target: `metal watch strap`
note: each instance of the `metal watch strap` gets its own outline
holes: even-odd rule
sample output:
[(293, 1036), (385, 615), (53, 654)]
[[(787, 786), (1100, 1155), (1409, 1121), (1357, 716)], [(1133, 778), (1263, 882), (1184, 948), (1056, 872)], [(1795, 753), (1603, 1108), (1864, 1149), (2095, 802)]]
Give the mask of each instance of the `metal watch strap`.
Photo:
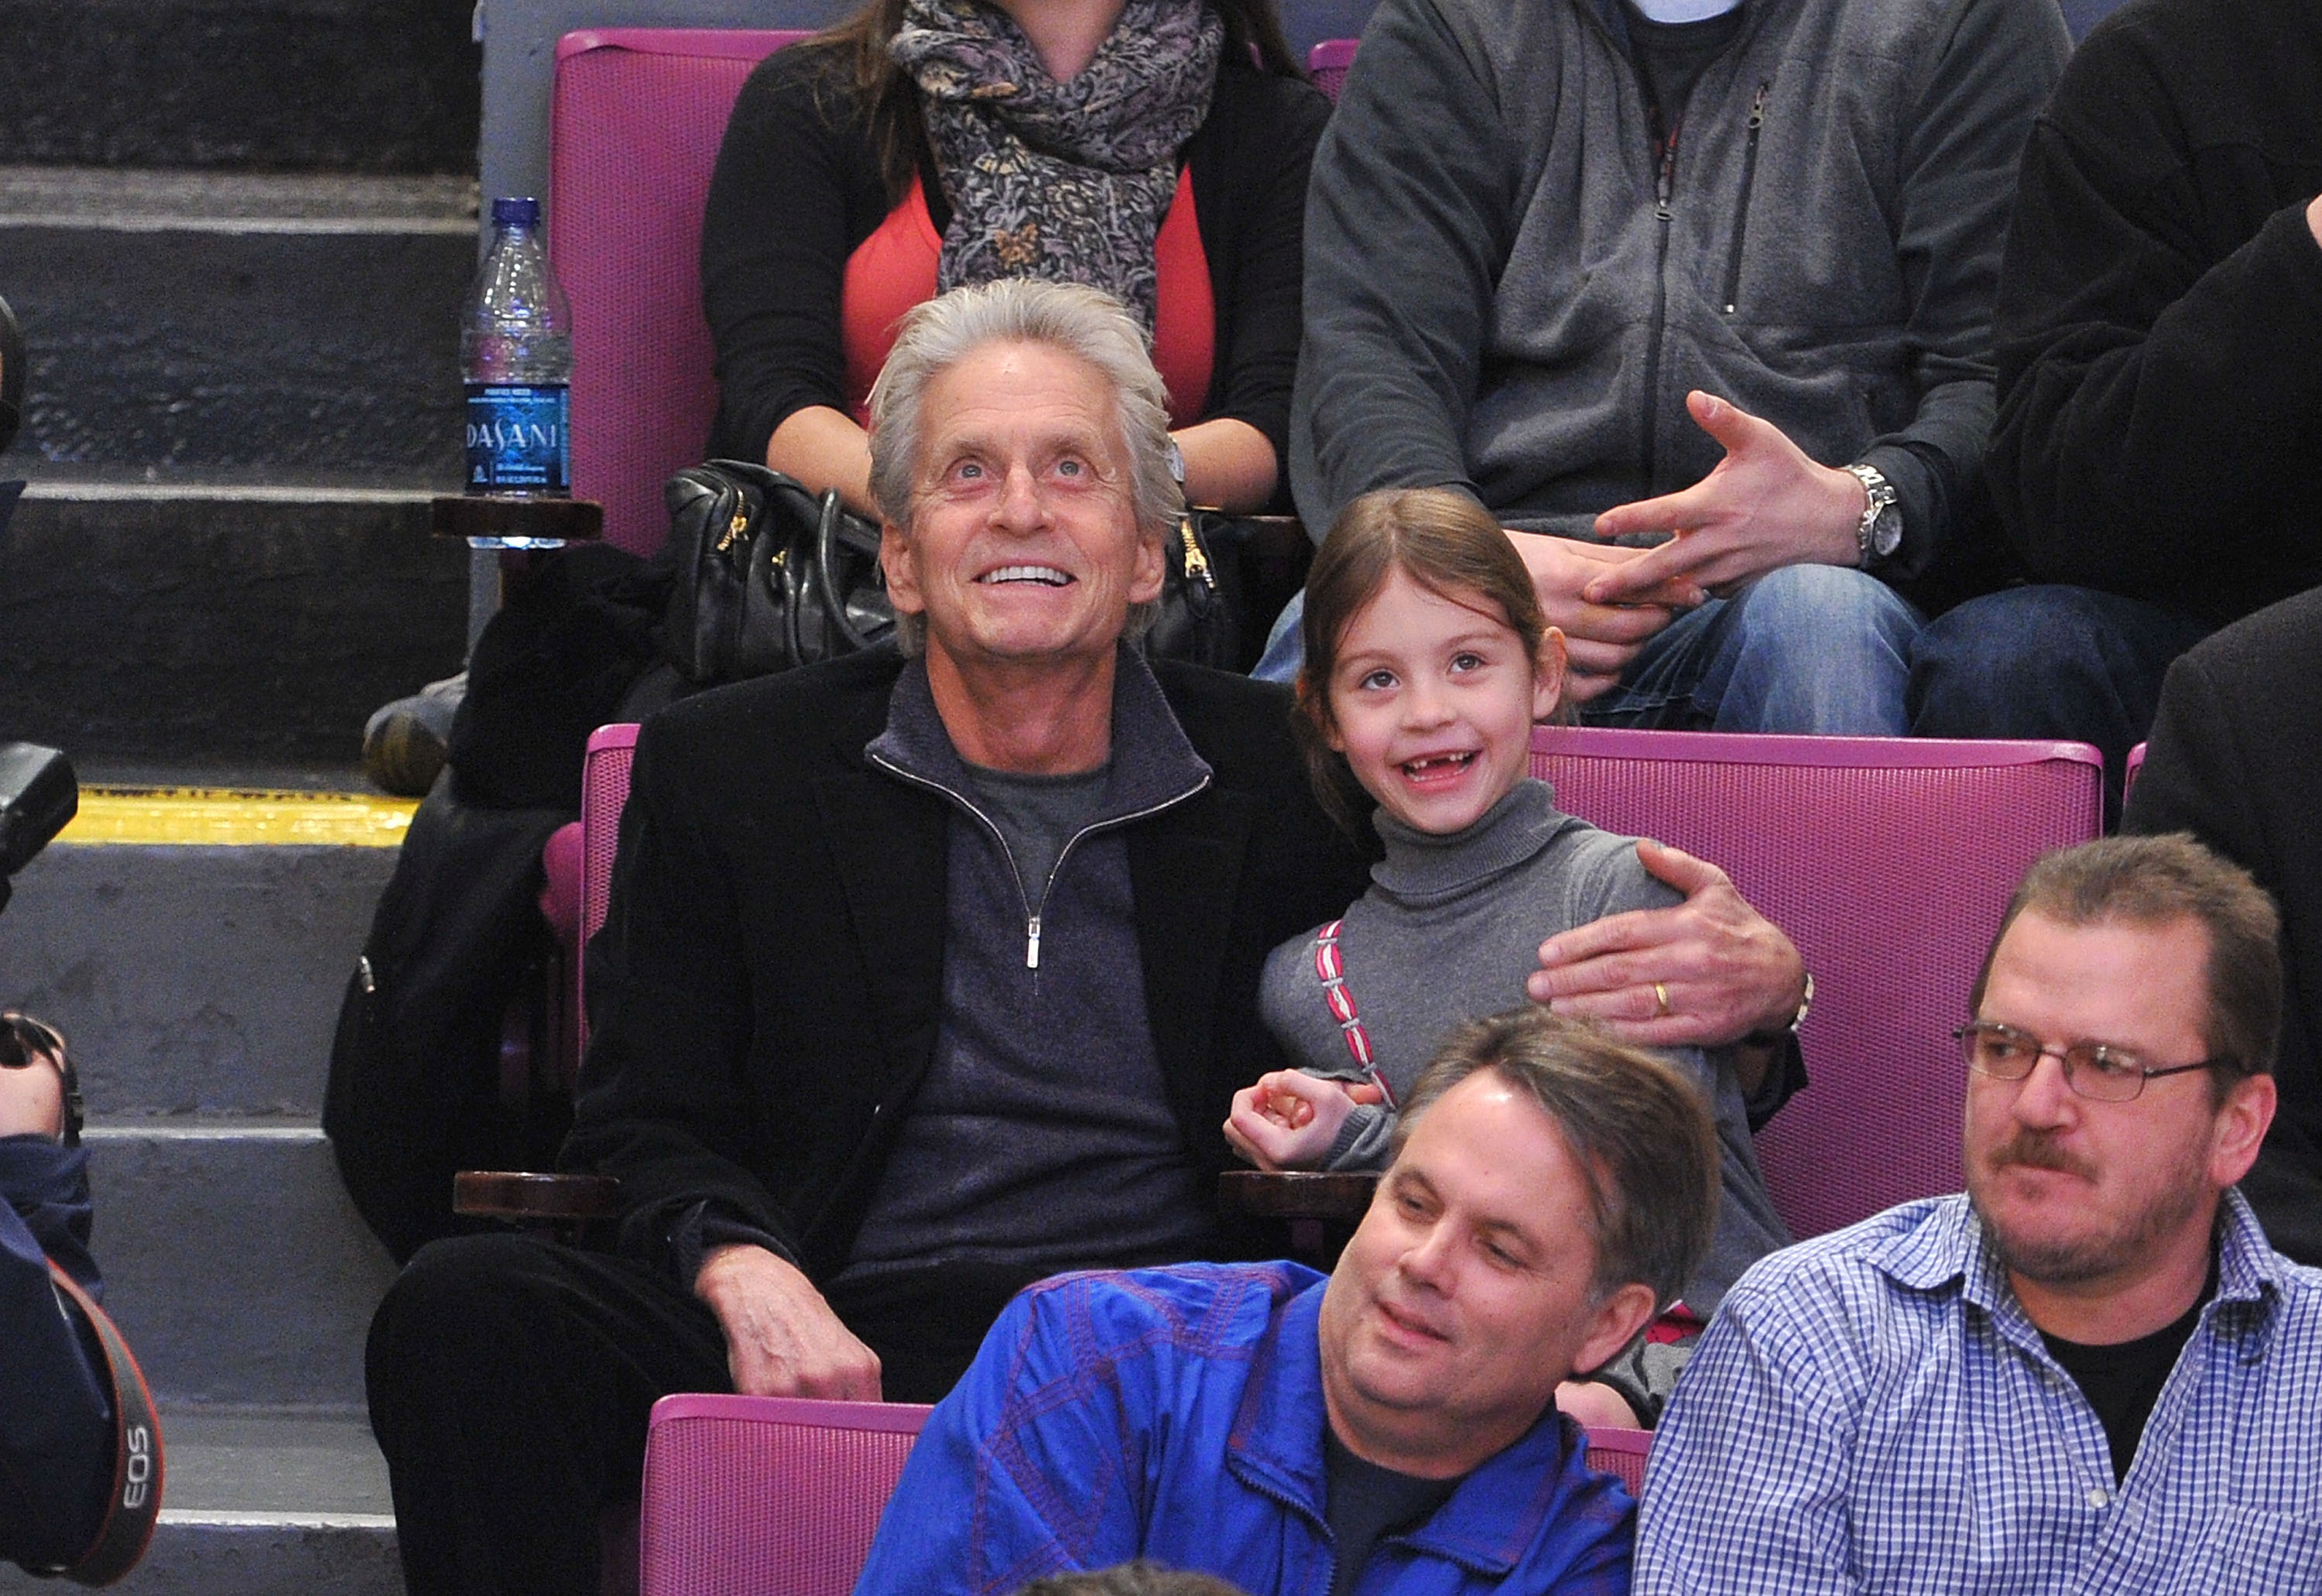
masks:
[(1855, 530), (1858, 553), (1858, 567), (1867, 568), (1875, 555), (1892, 552), (1892, 544), (1883, 550), (1874, 545), (1874, 534), (1880, 518), (1897, 503), (1897, 495), (1892, 485), (1876, 467), (1861, 462), (1855, 462), (1842, 468), (1858, 479), (1864, 488), (1867, 503)]

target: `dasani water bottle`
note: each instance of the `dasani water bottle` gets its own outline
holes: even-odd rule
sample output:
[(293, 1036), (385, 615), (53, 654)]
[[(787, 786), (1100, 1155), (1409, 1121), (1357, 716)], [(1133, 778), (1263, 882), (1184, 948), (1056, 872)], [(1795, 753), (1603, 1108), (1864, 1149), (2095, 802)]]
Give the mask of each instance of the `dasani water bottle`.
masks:
[(460, 349), (467, 391), (467, 491), (471, 494), (507, 493), (561, 496), (569, 494), (569, 384), (572, 364), (569, 306), (549, 267), (540, 232), (540, 204), (535, 197), (500, 197), (491, 203), (495, 234), (466, 301)]

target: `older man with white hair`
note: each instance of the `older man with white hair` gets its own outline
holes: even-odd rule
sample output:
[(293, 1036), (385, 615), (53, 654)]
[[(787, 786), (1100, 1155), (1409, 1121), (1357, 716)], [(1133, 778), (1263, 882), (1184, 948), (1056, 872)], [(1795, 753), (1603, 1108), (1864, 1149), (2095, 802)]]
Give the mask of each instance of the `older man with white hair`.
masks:
[(593, 1031), (565, 1161), (622, 1180), (617, 1251), (600, 1254), (505, 1236), (460, 1238), (425, 1249), (382, 1305), (370, 1345), (371, 1416), (391, 1465), (406, 1577), (414, 1591), (593, 1589), (596, 1504), (635, 1493), (650, 1403), (680, 1389), (926, 1401), (944, 1394), (1015, 1290), (1058, 1270), (1231, 1254), (1214, 1212), (1222, 1111), (1236, 1086), (1280, 1063), (1254, 1005), (1266, 950), (1355, 897), (1363, 865), (1307, 796), (1280, 691), (1219, 672), (1145, 661), (1126, 641), (1163, 587), (1163, 537), (1178, 515), (1162, 390), (1137, 327), (1111, 299), (1084, 287), (1010, 281), (949, 294), (911, 313), (873, 396), (873, 488), (887, 513), (883, 561), (907, 645), (705, 694), (655, 716), (640, 733), (607, 929), (590, 950)]

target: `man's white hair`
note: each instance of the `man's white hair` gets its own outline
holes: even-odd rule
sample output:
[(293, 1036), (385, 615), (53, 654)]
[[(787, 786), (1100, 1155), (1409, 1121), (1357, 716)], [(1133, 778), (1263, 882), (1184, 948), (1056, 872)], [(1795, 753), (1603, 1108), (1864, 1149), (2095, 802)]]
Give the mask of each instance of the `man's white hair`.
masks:
[[(906, 315), (870, 397), (871, 493), (886, 521), (910, 535), (925, 437), (925, 391), (937, 377), (988, 343), (1019, 342), (1047, 346), (1083, 361), (1103, 378), (1114, 397), (1114, 430), (1129, 462), (1131, 506), (1140, 535), (1166, 537), (1183, 511), (1183, 497), (1170, 468), (1166, 390), (1150, 358), (1146, 333), (1118, 299), (1089, 286), (1010, 278), (956, 289), (918, 306)], [(898, 616), (898, 640), (907, 652), (915, 652), (923, 643), (924, 616)], [(1154, 604), (1132, 606), (1125, 631), (1134, 638), (1150, 624)]]

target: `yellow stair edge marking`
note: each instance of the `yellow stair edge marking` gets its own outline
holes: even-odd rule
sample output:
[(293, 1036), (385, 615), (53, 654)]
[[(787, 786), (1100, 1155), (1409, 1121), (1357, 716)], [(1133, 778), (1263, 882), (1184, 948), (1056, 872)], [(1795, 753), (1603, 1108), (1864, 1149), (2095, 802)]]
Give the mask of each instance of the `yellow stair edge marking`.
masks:
[(92, 787), (82, 789), (78, 814), (56, 839), (63, 844), (185, 845), (288, 844), (397, 847), (407, 834), (417, 801), (349, 793), (184, 789)]

